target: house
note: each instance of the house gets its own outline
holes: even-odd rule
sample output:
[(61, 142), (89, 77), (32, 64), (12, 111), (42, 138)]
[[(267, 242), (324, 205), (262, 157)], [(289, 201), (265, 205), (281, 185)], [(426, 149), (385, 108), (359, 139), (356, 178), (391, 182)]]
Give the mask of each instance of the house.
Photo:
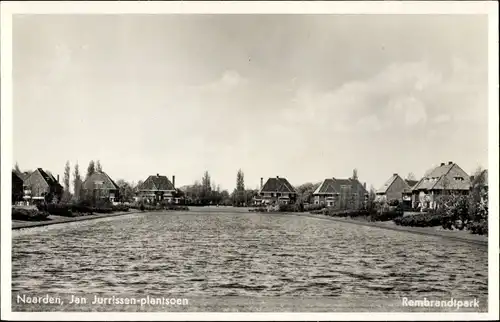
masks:
[(179, 203), (179, 200), (176, 200), (175, 177), (176, 176), (172, 176), (172, 181), (169, 180), (167, 176), (157, 174), (155, 175), (151, 175), (141, 184), (137, 188), (135, 200), (137, 201), (158, 202), (164, 200), (170, 202), (174, 202)]
[(400, 201), (404, 205), (405, 203), (407, 207), (411, 207), (412, 187), (418, 182), (415, 180), (408, 180), (404, 179), (395, 172), (376, 192), (376, 201), (385, 201), (396, 200)]
[(368, 193), (366, 190), (366, 184), (362, 184), (356, 179), (348, 178), (348, 179), (326, 178), (313, 193), (313, 200), (314, 204), (323, 205), (339, 209), (362, 209), (368, 197)]
[(96, 171), (86, 178), (82, 185), (82, 191), (85, 196), (94, 198), (99, 199), (108, 199), (112, 202), (118, 199), (119, 192), (119, 188), (117, 184), (104, 172), (100, 172)]
[(447, 163), (442, 163), (438, 166), (429, 170), (417, 183), (412, 189), (412, 198), (413, 208), (419, 208), (422, 210), (429, 209), (436, 209), (438, 198), (443, 195), (465, 195), (470, 192), (471, 184), (469, 175), (455, 163), (451, 161)]
[(12, 171), (12, 203), (13, 205), (23, 200), (23, 181), (21, 177), (14, 171)]
[(59, 181), (59, 175), (55, 178), (50, 172), (46, 171), (41, 168), (37, 168), (37, 169), (23, 179), (24, 198), (27, 202), (34, 202), (47, 201), (51, 202), (55, 199), (56, 201), (60, 200), (63, 192), (63, 188)]
[(404, 181), (407, 183), (408, 187), (403, 190), (403, 195), (402, 199), (403, 203), (403, 207), (406, 209), (412, 209), (413, 205), (412, 198), (412, 190), (414, 186), (418, 183), (418, 180), (411, 180), (405, 179)]
[(277, 203), (284, 204), (291, 204), (296, 202), (297, 196), (297, 192), (293, 186), (289, 183), (287, 179), (277, 176), (274, 178), (269, 178), (264, 185), (263, 182), (263, 178), (261, 178), (261, 188), (258, 193), (258, 197), (253, 200), (260, 200), (261, 203), (266, 204), (273, 204)]

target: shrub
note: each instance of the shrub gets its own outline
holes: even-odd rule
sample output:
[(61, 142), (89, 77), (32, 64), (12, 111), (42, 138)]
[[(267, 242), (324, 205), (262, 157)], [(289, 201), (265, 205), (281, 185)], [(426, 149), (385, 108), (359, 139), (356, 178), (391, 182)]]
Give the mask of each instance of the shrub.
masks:
[(394, 218), (402, 217), (404, 213), (402, 210), (396, 209), (395, 210), (384, 212), (374, 212), (370, 214), (370, 220), (373, 221), (388, 221), (396, 219)]
[(172, 204), (168, 204), (164, 206), (163, 205), (163, 209), (167, 210), (176, 211), (187, 211), (189, 210), (188, 206)]
[(37, 221), (46, 220), (49, 215), (49, 213), (45, 211), (41, 211), (36, 209), (28, 209), (12, 207), (12, 220), (33, 221)]
[(467, 227), (468, 231), (469, 229), (471, 233), (475, 234), (484, 235), (488, 235), (488, 221), (486, 220), (481, 220), (478, 222), (470, 222)]
[(112, 211), (121, 212), (125, 212), (129, 211), (129, 206), (127, 205), (120, 204), (118, 205), (112, 205), (111, 207)]
[(412, 215), (406, 216), (397, 217), (392, 220), (398, 225), (404, 226), (419, 227), (433, 227), (442, 225), (448, 222), (448, 218), (442, 214), (437, 212), (429, 212)]
[(248, 210), (251, 212), (266, 212), (268, 211), (266, 207), (256, 207), (258, 208), (252, 208)]
[(278, 211), (281, 212), (300, 212), (300, 205), (296, 204), (279, 204), (278, 207)]
[(398, 206), (400, 205), (400, 201), (397, 199), (391, 199), (388, 203), (389, 206)]
[(70, 217), (74, 217), (73, 210), (71, 206), (72, 205), (64, 204), (38, 204), (37, 207), (38, 210), (47, 212), (52, 215)]
[(325, 205), (319, 204), (309, 204), (304, 206), (304, 211), (310, 212), (315, 211), (317, 211), (325, 208)]

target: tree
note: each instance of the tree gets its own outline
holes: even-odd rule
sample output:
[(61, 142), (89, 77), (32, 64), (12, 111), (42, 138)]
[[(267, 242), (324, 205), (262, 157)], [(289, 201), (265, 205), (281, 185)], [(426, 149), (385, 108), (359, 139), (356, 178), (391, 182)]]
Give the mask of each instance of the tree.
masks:
[(354, 169), (353, 170), (352, 179), (355, 180), (359, 179), (358, 178), (358, 172), (356, 168)]
[(366, 205), (366, 209), (369, 211), (374, 211), (376, 207), (376, 201), (375, 203), (376, 197), (376, 193), (375, 188), (371, 184)]
[(92, 159), (89, 163), (87, 170), (87, 174), (86, 176), (87, 178), (91, 176), (94, 172), (95, 174), (96, 169), (95, 168), (95, 164), (93, 160)]
[(123, 202), (131, 202), (133, 199), (134, 194), (134, 190), (132, 184), (129, 183), (122, 179), (119, 179), (116, 183), (119, 188), (119, 197), (122, 203)]
[(416, 177), (413, 172), (410, 172), (407, 176), (406, 180), (408, 180), (415, 181), (416, 179)]
[(83, 183), (79, 170), (79, 166), (78, 163), (76, 163), (74, 169), (73, 179), (74, 187), (74, 196), (76, 200), (80, 200), (82, 196), (81, 195), (82, 182)]
[(243, 172), (240, 168), (237, 173), (236, 183), (236, 187), (234, 192), (233, 193), (234, 202), (235, 206), (239, 206), (246, 202), (245, 189), (244, 178), (244, 174)]
[(70, 172), (71, 170), (69, 161), (67, 161), (65, 166), (63, 182), (64, 188), (63, 196), (62, 197), (62, 201), (67, 202), (70, 200), (71, 200), (70, 185)]
[(207, 204), (210, 203), (211, 190), (211, 179), (209, 174), (206, 170), (202, 178), (201, 189), (201, 200), (203, 204)]
[(102, 172), (102, 167), (99, 160), (97, 160), (96, 164), (95, 168), (96, 166), (96, 171), (98, 172)]
[(318, 188), (321, 183), (314, 183), (314, 184), (309, 182), (301, 185), (296, 188), (298, 195), (297, 201), (303, 203), (312, 203), (313, 195), (314, 191)]
[(18, 163), (16, 161), (15, 165), (14, 170), (17, 174), (21, 174), (22, 172), (19, 167)]

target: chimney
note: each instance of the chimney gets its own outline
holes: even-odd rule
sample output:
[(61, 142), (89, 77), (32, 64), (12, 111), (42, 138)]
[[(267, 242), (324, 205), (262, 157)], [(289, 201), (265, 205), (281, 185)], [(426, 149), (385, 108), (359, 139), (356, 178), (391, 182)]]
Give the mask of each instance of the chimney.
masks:
[(445, 164), (446, 163), (441, 163), (441, 166), (444, 166)]
[(157, 172), (156, 176), (159, 177), (160, 176)]
[(57, 175), (57, 182), (59, 182), (59, 175)]
[(279, 179), (279, 176), (276, 176), (277, 179)]
[(451, 161), (449, 161), (448, 164), (451, 165), (454, 163)]
[(173, 175), (172, 178), (172, 183), (175, 189), (175, 175)]
[(366, 182), (363, 183), (363, 187), (366, 191)]
[(261, 177), (260, 180), (260, 189), (264, 188), (263, 187), (263, 177)]
[(397, 173), (393, 173), (393, 176), (398, 176), (398, 174)]

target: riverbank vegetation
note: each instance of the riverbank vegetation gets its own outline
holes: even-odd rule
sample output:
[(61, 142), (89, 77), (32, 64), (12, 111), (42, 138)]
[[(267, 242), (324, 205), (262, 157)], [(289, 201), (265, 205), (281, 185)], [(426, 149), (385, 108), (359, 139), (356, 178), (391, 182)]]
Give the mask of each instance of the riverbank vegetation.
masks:
[(49, 213), (44, 211), (38, 211), (40, 210), (34, 208), (30, 209), (28, 209), (20, 207), (12, 207), (12, 220), (29, 221), (43, 221), (48, 219)]

